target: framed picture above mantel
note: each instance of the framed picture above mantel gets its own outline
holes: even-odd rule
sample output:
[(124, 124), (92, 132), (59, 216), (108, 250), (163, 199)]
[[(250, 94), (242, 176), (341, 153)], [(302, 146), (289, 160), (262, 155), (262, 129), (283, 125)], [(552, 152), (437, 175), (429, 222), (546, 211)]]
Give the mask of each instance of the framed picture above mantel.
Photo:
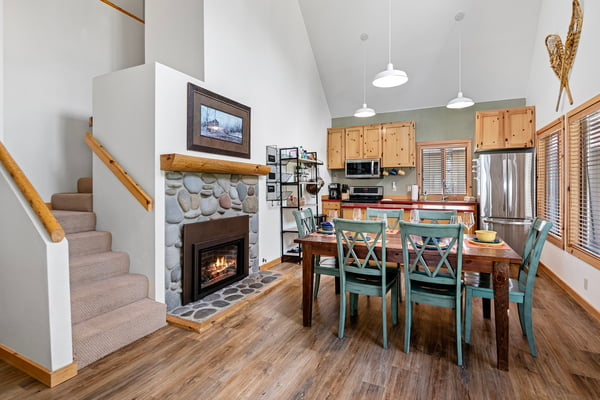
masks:
[(187, 149), (197, 151), (234, 156), (250, 159), (250, 119), (251, 109), (247, 106), (188, 82), (187, 140)]

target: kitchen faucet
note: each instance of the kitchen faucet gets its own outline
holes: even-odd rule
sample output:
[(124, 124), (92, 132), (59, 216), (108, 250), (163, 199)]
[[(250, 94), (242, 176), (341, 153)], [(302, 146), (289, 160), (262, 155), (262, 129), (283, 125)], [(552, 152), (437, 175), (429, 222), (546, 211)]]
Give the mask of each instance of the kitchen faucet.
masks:
[(442, 182), (442, 200), (446, 200), (448, 199), (448, 195), (446, 194), (447, 188), (447, 183), (445, 179), (443, 179)]

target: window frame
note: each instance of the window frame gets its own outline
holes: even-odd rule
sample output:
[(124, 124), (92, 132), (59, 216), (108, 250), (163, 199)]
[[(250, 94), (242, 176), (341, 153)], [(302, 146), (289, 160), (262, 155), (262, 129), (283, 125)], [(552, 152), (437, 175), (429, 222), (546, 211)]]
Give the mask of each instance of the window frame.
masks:
[(566, 195), (565, 190), (565, 117), (561, 116), (536, 132), (536, 149), (537, 153), (536, 162), (537, 209), (539, 216), (556, 224), (556, 219), (550, 218), (544, 213), (546, 201), (545, 181), (544, 177), (546, 170), (543, 162), (546, 156), (545, 149), (542, 145), (546, 138), (556, 134), (558, 137), (558, 160), (559, 164), (557, 174), (559, 202), (558, 203), (558, 226), (560, 235), (550, 232), (548, 233), (547, 240), (563, 250), (565, 247), (565, 199)]
[(566, 218), (565, 247), (566, 251), (596, 268), (600, 269), (600, 255), (583, 248), (573, 238), (575, 235), (574, 226), (579, 224), (579, 208), (573, 211), (573, 206), (579, 203), (579, 195), (574, 188), (579, 187), (580, 183), (579, 178), (581, 170), (580, 160), (574, 158), (572, 153), (576, 151), (573, 145), (572, 141), (574, 134), (571, 129), (571, 125), (592, 113), (600, 110), (600, 95), (598, 95), (588, 101), (568, 112), (565, 125), (565, 136), (566, 180)]
[[(466, 180), (465, 185), (467, 193), (463, 194), (450, 194), (449, 197), (454, 197), (458, 200), (459, 196), (472, 196), (473, 191), (472, 174), (472, 158), (473, 160), (472, 144), (472, 140), (448, 140), (444, 141), (417, 142), (417, 161), (416, 165), (417, 169), (417, 180), (421, 194), (423, 191), (423, 175), (422, 166), (423, 168), (422, 151), (423, 148), (437, 148), (464, 147), (466, 148), (465, 161)], [(429, 200), (434, 200), (441, 199), (442, 195), (440, 194), (428, 194)], [(443, 174), (446, 174), (444, 162), (444, 169)]]

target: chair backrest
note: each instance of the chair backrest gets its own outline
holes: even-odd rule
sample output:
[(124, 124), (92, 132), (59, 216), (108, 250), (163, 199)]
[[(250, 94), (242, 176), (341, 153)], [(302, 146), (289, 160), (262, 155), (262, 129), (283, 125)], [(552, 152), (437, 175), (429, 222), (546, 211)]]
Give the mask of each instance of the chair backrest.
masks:
[(387, 229), (391, 230), (395, 230), (399, 229), (399, 223), (403, 220), (404, 216), (404, 209), (386, 209), (366, 208), (366, 219), (369, 220), (382, 217), (385, 214), (387, 221)]
[(432, 224), (437, 224), (442, 221), (449, 223), (452, 217), (457, 215), (457, 210), (419, 210), (419, 217), (420, 221), (430, 220)]
[(307, 235), (316, 231), (316, 226), (314, 216), (311, 208), (307, 208), (302, 210), (294, 210), (293, 213), (296, 223), (299, 237), (303, 237)]
[(530, 228), (525, 244), (523, 256), (523, 261), (520, 267), (518, 276), (519, 286), (519, 290), (528, 293), (532, 293), (536, 274), (542, 250), (548, 233), (552, 227), (553, 223), (548, 221), (546, 221), (539, 217), (536, 217)]
[[(386, 253), (385, 255), (386, 243), (386, 227), (384, 221), (359, 221), (335, 218), (334, 221), (338, 252), (338, 257), (341, 271), (364, 275), (381, 276), (385, 288)], [(381, 246), (381, 252), (379, 257), (375, 250), (377, 246)]]
[[(420, 224), (401, 222), (400, 227), (402, 242), (404, 268), (407, 285), (416, 280), (423, 282), (448, 285), (456, 285), (457, 296), (461, 289), (462, 258), (463, 240), (463, 224)], [(452, 253), (453, 246), (456, 246), (456, 257), (451, 260), (447, 257)]]

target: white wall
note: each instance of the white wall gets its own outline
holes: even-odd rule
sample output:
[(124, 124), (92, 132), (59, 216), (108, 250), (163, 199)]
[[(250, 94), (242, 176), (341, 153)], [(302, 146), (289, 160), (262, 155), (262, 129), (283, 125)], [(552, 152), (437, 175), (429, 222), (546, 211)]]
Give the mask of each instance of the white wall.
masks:
[(204, 0), (178, 0), (176, 7), (171, 0), (145, 0), (145, 19), (146, 23), (145, 36), (145, 64), (157, 62), (168, 66), (198, 79), (204, 79), (204, 42), (203, 33), (204, 29), (203, 20)]
[(3, 0), (4, 87), (0, 89), (4, 95), (4, 142), (44, 200), (48, 201), (53, 192), (75, 191), (77, 178), (91, 175), (91, 153), (84, 142), (84, 135), (88, 128), (88, 119), (92, 114), (92, 78), (100, 74), (143, 63), (144, 25), (97, 0), (27, 0)]
[[(164, 192), (163, 185), (156, 187), (157, 161), (155, 142), (155, 73), (153, 63), (112, 73), (95, 78), (93, 86), (93, 110), (95, 118), (94, 136), (143, 190), (156, 201), (152, 211), (146, 211), (140, 204), (97, 157), (93, 157), (94, 210), (97, 216), (97, 229), (111, 231), (113, 240), (113, 250), (129, 252), (130, 257), (130, 272), (145, 274), (150, 282), (150, 297), (164, 303), (164, 236), (156, 232), (155, 221), (160, 219), (164, 227), (164, 203), (156, 203), (157, 191)], [(161, 270), (157, 271), (157, 260), (160, 260)]]
[(0, 0), (0, 20), (2, 23), (2, 28), (0, 28), (0, 141), (4, 141), (4, 77), (4, 28), (3, 30), (4, 22), (4, 0)]
[[(251, 107), (252, 118), (251, 149), (253, 161), (266, 163), (265, 145), (292, 146), (302, 146), (310, 151), (317, 151), (320, 159), (326, 160), (326, 129), (332, 122), (298, 3), (294, 0), (257, 0), (250, 2), (242, 0), (205, 1), (205, 81), (211, 90)], [(265, 178), (261, 176), (259, 210), (259, 260), (272, 260), (280, 256), (279, 241), (279, 208), (266, 203)], [(328, 183), (329, 175), (324, 166), (319, 171)], [(223, 21), (227, 21), (227, 29), (222, 29)]]
[(66, 239), (54, 244), (42, 225), (4, 167), (0, 164), (0, 235), (0, 343), (21, 355), (53, 371), (68, 365), (73, 361), (72, 348), (68, 256), (68, 245)]
[[(571, 16), (571, 1), (543, 0), (538, 26), (535, 50), (532, 59), (527, 101), (528, 105), (536, 105), (536, 123), (538, 129), (591, 98), (600, 92), (600, 76), (597, 69), (600, 64), (600, 56), (598, 39), (600, 38), (600, 5), (599, 1), (581, 0), (584, 15), (580, 42), (571, 72), (569, 82), (574, 101), (573, 105), (569, 104), (565, 92), (563, 94), (558, 112), (555, 110), (560, 83), (551, 68), (544, 40), (548, 34), (559, 34), (564, 44)], [(600, 309), (600, 270), (572, 256), (550, 243), (546, 243), (541, 261), (547, 266), (596, 309)], [(584, 289), (584, 279), (588, 280), (588, 289)]]

